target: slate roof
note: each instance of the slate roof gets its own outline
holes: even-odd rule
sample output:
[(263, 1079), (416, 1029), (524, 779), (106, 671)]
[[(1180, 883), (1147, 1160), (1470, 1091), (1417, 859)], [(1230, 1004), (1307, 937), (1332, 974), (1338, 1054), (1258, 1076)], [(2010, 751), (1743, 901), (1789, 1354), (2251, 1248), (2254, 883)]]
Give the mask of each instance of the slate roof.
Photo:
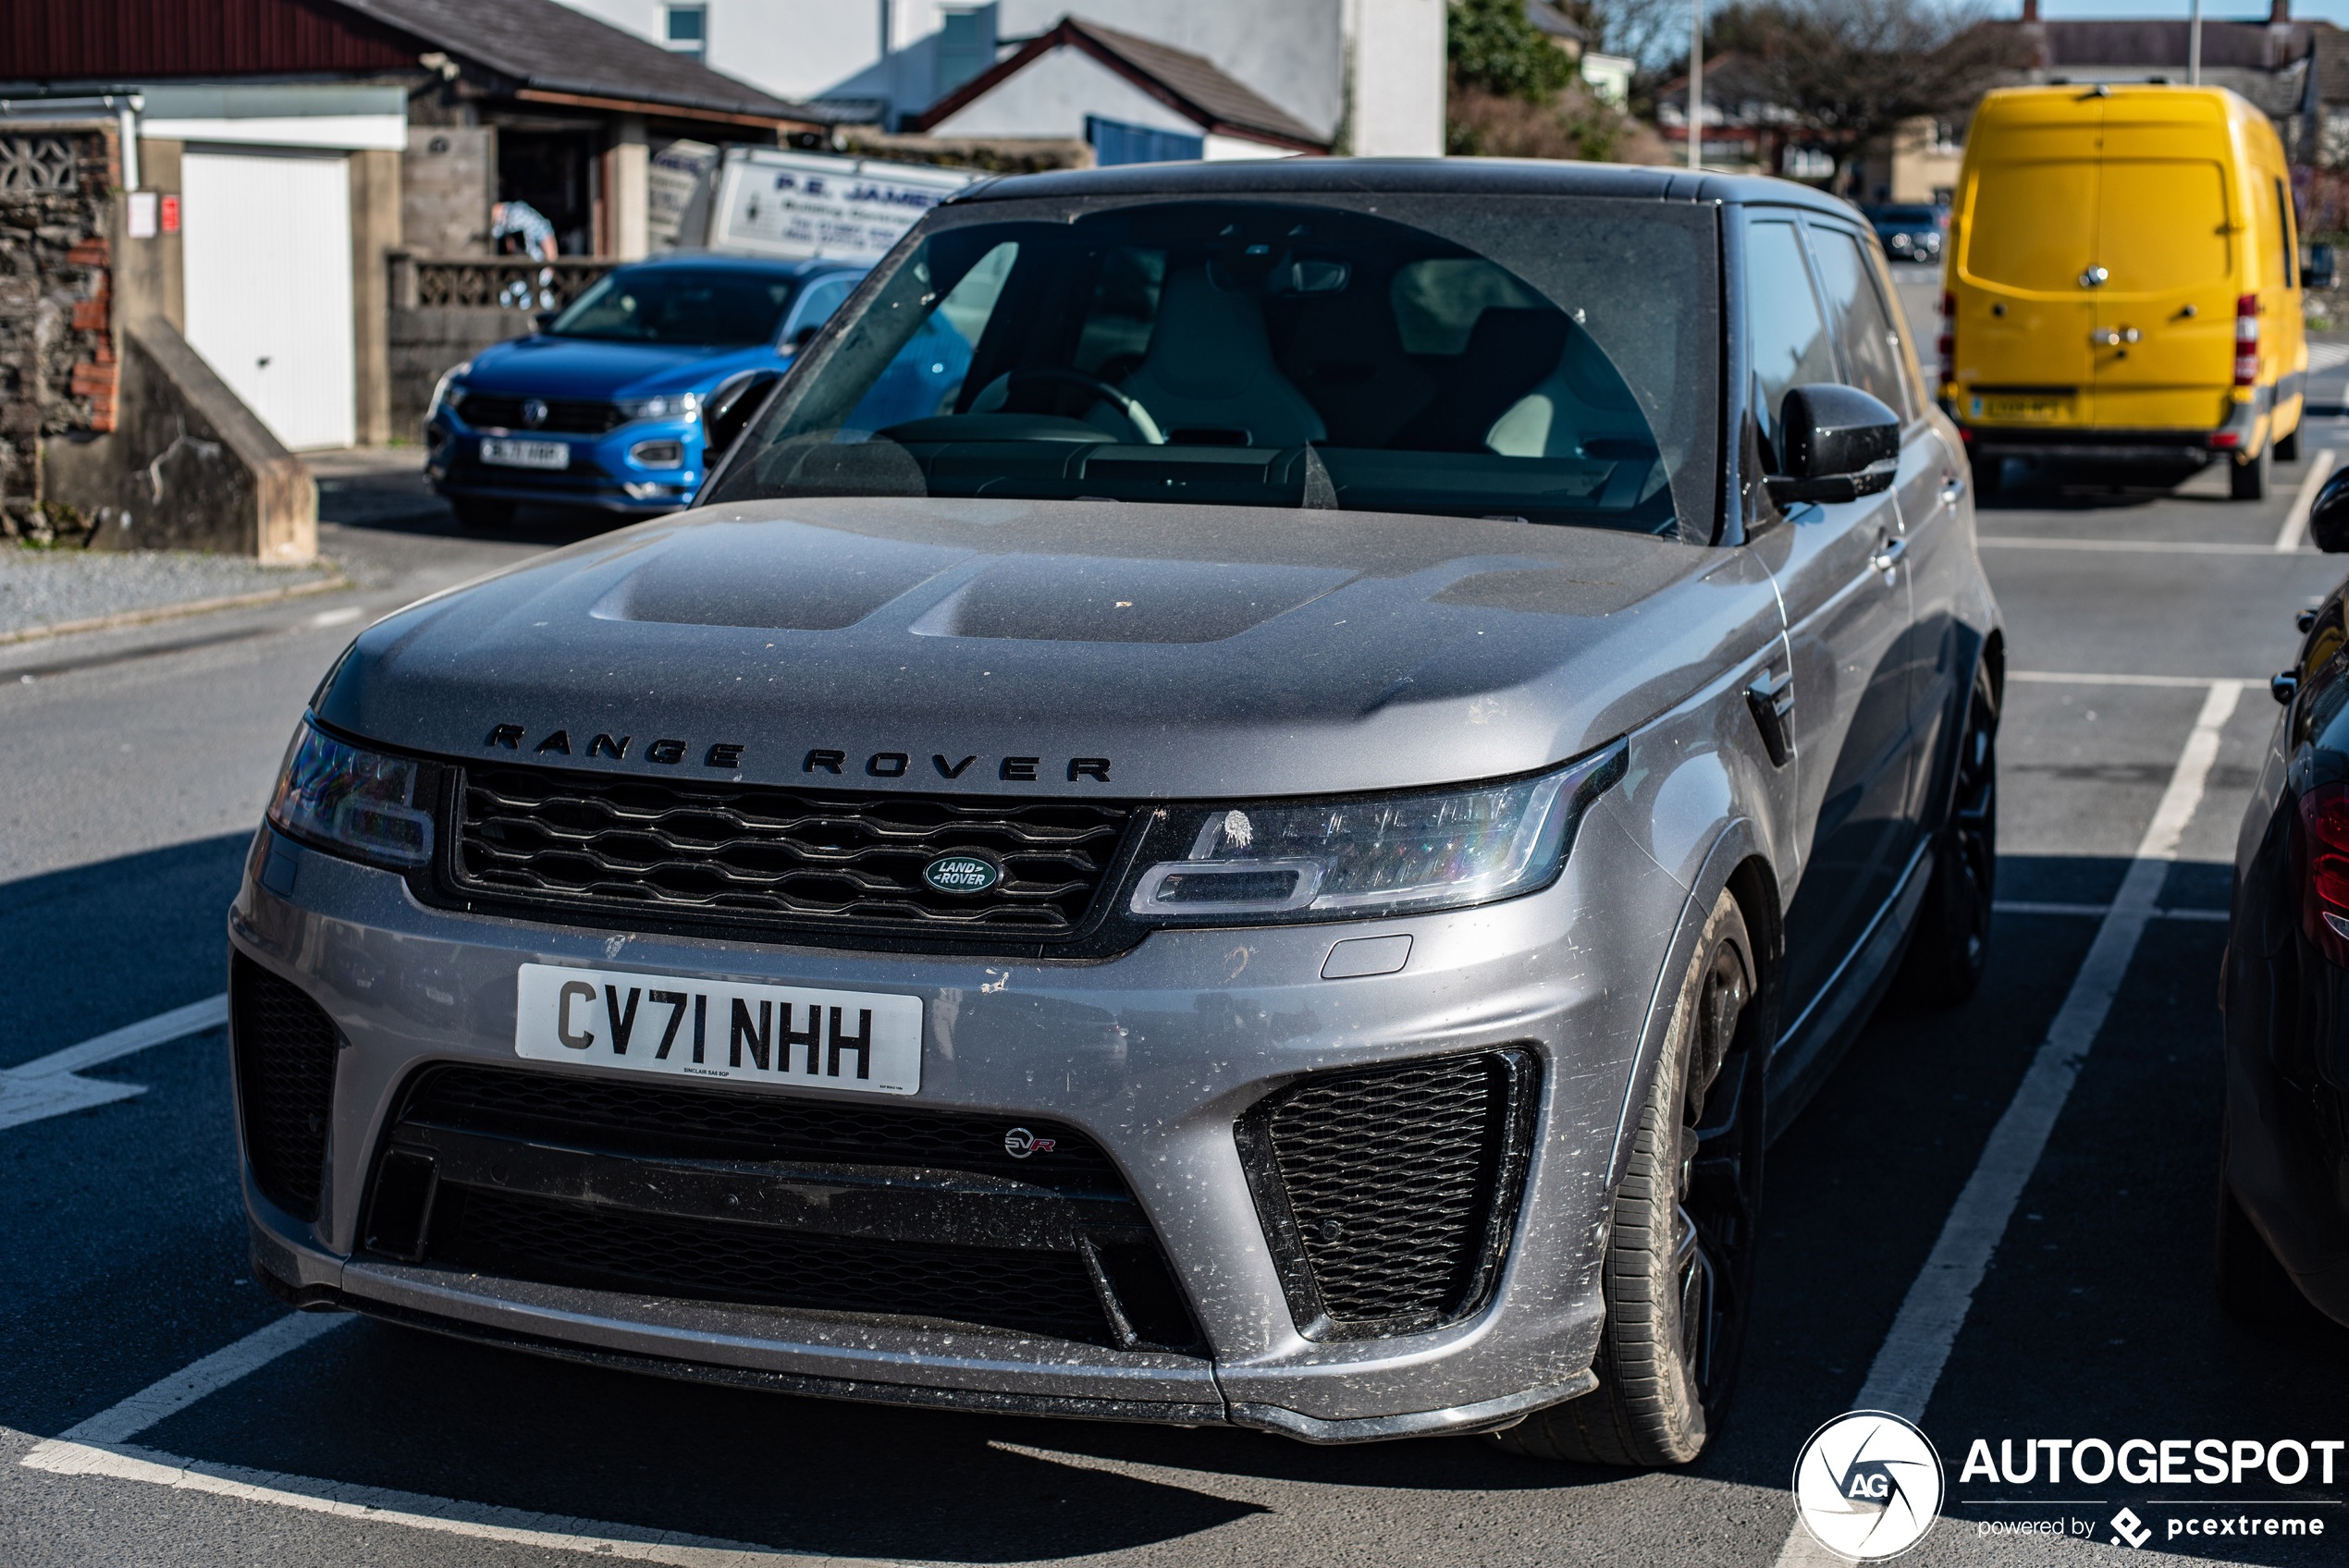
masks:
[(1327, 152), (1330, 143), (1310, 128), (1217, 67), (1205, 57), (1073, 17), (1064, 17), (1059, 23), (935, 104), (913, 122), (917, 129), (929, 131), (1035, 60), (1060, 47), (1076, 47), (1208, 131), (1232, 133), (1310, 152)]
[(337, 0), (344, 7), (431, 43), (447, 55), (490, 68), (531, 89), (770, 119), (811, 121), (804, 109), (707, 67), (690, 55), (675, 53), (551, 0)]

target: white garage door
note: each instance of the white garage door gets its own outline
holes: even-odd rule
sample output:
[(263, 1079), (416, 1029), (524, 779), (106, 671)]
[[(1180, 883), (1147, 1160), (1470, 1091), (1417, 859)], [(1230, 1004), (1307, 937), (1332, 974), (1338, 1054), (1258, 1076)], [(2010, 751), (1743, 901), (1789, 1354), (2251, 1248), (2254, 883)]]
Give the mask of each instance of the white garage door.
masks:
[(187, 336), (191, 344), (286, 445), (294, 449), (349, 447), (356, 437), (349, 168), (344, 153), (267, 150), (190, 151), (184, 156), (182, 214)]

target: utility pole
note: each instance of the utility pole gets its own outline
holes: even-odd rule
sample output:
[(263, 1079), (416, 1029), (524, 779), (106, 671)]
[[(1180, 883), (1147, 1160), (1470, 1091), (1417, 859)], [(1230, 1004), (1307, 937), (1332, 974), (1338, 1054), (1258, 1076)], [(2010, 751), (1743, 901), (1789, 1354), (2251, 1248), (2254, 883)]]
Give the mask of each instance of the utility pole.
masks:
[(2188, 85), (2198, 86), (2200, 82), (2202, 46), (2202, 0), (2192, 0), (2189, 42)]
[[(1702, 153), (1703, 115), (1703, 0), (1691, 0), (1691, 50), (1690, 55), (1687, 162), (1690, 169), (1700, 167)], [(2195, 0), (2198, 15), (2199, 0)]]

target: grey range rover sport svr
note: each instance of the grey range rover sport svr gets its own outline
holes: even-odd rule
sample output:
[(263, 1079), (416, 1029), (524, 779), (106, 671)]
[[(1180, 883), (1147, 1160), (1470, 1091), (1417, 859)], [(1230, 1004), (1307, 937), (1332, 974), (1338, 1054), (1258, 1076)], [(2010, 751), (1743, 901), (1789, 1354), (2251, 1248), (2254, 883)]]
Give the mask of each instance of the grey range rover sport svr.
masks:
[[(1874, 235), (1849, 207), (1782, 181), (1568, 165), (1305, 159), (1039, 175), (990, 181), (928, 214), (774, 387), (705, 412), (724, 455), (691, 509), (541, 557), (375, 623), (330, 668), (298, 729), (229, 920), (237, 1106), (255, 1264), (282, 1297), (559, 1357), (804, 1394), (968, 1409), (1261, 1428), (1322, 1443), (1481, 1430), (1520, 1454), (1653, 1465), (1694, 1458), (1723, 1414), (1753, 1285), (1762, 1157), (1891, 985), (1953, 1002), (1981, 975), (1992, 885), (2001, 623), (1977, 559), (1965, 453), (1923, 382)], [(951, 335), (970, 369), (921, 417), (868, 415), (897, 361)]]

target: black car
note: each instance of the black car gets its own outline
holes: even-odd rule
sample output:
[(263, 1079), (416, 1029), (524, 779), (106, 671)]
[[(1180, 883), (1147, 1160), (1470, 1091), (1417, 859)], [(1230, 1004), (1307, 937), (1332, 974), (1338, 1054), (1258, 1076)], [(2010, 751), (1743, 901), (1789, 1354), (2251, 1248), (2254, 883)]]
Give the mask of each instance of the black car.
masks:
[[(2218, 1284), (2222, 1304), (2239, 1319), (2271, 1320), (2300, 1311), (2303, 1297), (2338, 1323), (2349, 1324), (2349, 582), (2298, 619), (2304, 640), (2295, 664), (2273, 678), (2272, 690), (2285, 709), (2238, 839), (2230, 936), (2222, 980), (2226, 1069), (2217, 1246)], [(2311, 533), (2325, 551), (2349, 552), (2349, 472), (2333, 474), (2311, 508)]]
[(1860, 209), (1874, 227), (1889, 258), (1895, 262), (1939, 262), (1949, 220), (1949, 209), (1928, 204), (1865, 204)]

